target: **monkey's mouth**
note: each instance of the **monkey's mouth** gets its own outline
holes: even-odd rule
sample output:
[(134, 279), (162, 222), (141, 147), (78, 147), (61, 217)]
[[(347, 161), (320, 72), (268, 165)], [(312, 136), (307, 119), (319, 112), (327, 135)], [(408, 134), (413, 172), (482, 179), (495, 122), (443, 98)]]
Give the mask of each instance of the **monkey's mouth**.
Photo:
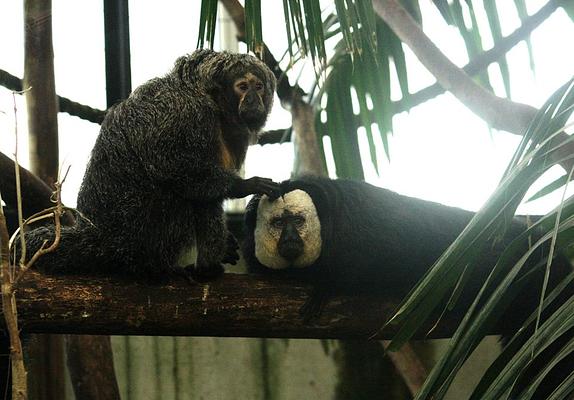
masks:
[(240, 112), (239, 116), (246, 124), (249, 128), (254, 129), (258, 129), (263, 126), (265, 122), (266, 116), (261, 114), (261, 113), (250, 110), (246, 111)]
[(296, 242), (290, 242), (282, 245), (279, 249), (279, 255), (289, 263), (289, 267), (295, 267), (295, 263), (298, 258), (303, 254), (303, 250), (300, 244)]

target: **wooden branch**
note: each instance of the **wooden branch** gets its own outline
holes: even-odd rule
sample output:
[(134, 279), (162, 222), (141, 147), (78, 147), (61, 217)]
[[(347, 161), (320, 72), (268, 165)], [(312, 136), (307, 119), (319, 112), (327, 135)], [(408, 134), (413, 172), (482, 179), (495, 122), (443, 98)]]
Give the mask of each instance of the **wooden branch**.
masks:
[[(390, 339), (395, 332), (390, 330), (378, 331), (391, 314), (399, 299), (369, 296), (355, 297), (348, 296), (335, 298), (328, 303), (320, 319), (306, 326), (299, 315), (299, 308), (304, 304), (311, 292), (311, 286), (272, 277), (234, 274), (225, 274), (223, 278), (208, 284), (191, 284), (182, 280), (159, 286), (124, 280), (114, 277), (46, 276), (30, 270), (19, 283), (17, 295), (21, 331), (28, 333), (62, 333), (66, 334), (196, 336), (303, 338)], [(443, 320), (432, 334), (432, 338), (449, 337), (456, 327), (456, 320)], [(430, 321), (424, 329), (428, 330), (434, 322)]]
[(304, 102), (300, 96), (292, 102), (291, 112), (294, 136), (292, 134), (295, 156), (295, 161), (292, 173), (293, 177), (308, 175), (328, 177), (328, 172), (326, 166), (323, 162), (323, 154), (319, 145), (320, 135), (316, 132), (315, 125), (315, 111), (309, 103)]
[(9, 343), (12, 383), (11, 398), (15, 400), (28, 400), (27, 372), (24, 363), (24, 359), (22, 345), (19, 335), (18, 318), (15, 294), (10, 271), (10, 255), (8, 243), (9, 239), (6, 221), (0, 205), (0, 275), (1, 289), (2, 311), (2, 319), (9, 336)]
[[(24, 197), (23, 204), (22, 203), (24, 218), (46, 208), (54, 206), (50, 199), (52, 192), (51, 188), (28, 170), (20, 166), (19, 169), (22, 193)], [(17, 196), (14, 161), (4, 154), (0, 152), (0, 186), (3, 198), (7, 205), (15, 209), (17, 205)]]
[[(415, 397), (420, 390), (424, 382), (428, 376), (428, 372), (419, 357), (410, 343), (406, 343), (401, 349), (401, 351), (393, 352), (387, 352), (388, 356), (399, 371), (399, 374), (403, 377), (411, 395)], [(391, 342), (386, 340), (382, 342), (385, 350)]]

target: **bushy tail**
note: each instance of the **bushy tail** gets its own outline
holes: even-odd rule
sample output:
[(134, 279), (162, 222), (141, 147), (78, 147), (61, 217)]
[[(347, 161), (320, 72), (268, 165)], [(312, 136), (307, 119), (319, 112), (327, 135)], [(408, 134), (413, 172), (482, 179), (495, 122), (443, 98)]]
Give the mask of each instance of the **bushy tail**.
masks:
[[(108, 264), (104, 253), (101, 249), (98, 229), (92, 224), (85, 222), (81, 222), (70, 226), (61, 226), (59, 243), (54, 251), (43, 255), (33, 264), (33, 268), (37, 269), (43, 272), (58, 274), (90, 272), (101, 270)], [(28, 262), (43, 245), (45, 249), (50, 247), (56, 238), (56, 230), (53, 224), (36, 228), (25, 233), (26, 249), (26, 258)], [(18, 236), (13, 243), (16, 249), (15, 256), (19, 259), (21, 252), (20, 240)]]

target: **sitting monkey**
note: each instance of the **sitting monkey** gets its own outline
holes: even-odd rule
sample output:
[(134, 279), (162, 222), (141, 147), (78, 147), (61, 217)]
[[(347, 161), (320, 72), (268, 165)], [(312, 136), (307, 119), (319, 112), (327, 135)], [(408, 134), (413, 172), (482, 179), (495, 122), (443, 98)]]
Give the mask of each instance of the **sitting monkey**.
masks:
[[(273, 74), (261, 61), (249, 55), (199, 50), (177, 60), (173, 69), (165, 76), (153, 79), (140, 86), (125, 100), (114, 106), (108, 111), (93, 149), (78, 196), (77, 209), (86, 218), (79, 218), (73, 226), (61, 228), (61, 241), (56, 251), (40, 258), (37, 264), (42, 271), (57, 273), (82, 273), (87, 272), (131, 274), (153, 280), (163, 280), (171, 274), (183, 271), (197, 279), (213, 278), (223, 272), (222, 263), (237, 261), (237, 243), (226, 229), (222, 206), (224, 198), (237, 198), (252, 194), (274, 194), (279, 187), (272, 180), (256, 177), (244, 180), (237, 173), (244, 160), (248, 145), (254, 142), (271, 109), (276, 82)], [(36, 228), (25, 234), (29, 254), (33, 254), (45, 241), (52, 242), (54, 238), (54, 225)], [(197, 260), (184, 270), (176, 266), (192, 246), (197, 248)]]

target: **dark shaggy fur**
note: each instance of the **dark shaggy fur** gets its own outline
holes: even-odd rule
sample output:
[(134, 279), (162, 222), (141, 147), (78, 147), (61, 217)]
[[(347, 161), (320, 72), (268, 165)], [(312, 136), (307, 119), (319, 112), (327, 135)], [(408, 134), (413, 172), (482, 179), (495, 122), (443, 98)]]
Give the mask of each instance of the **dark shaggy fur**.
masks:
[[(255, 196), (248, 206), (246, 217), (246, 238), (242, 249), (251, 271), (277, 274), (310, 282), (316, 288), (313, 297), (302, 309), (304, 318), (309, 319), (318, 315), (324, 302), (331, 296), (339, 294), (379, 293), (401, 298), (411, 289), (462, 231), (475, 214), (464, 210), (405, 196), (361, 182), (318, 178), (303, 178), (282, 183), (282, 193), (301, 188), (311, 196), (321, 223), (322, 253), (313, 265), (303, 269), (272, 270), (261, 265), (255, 256), (255, 242), (254, 231), (257, 223), (267, 223), (257, 220), (257, 208), (261, 197)], [(493, 238), (486, 248), (476, 250), (480, 260), (452, 313), (453, 317), (460, 318), (476, 295), (506, 245), (527, 228), (524, 218), (514, 218), (507, 232), (500, 238)], [(518, 282), (520, 293), (508, 306), (508, 311), (500, 309), (498, 330), (511, 335), (535, 309), (539, 301), (543, 271), (539, 270), (527, 279)], [(543, 398), (573, 370), (574, 354), (570, 354), (550, 373), (533, 398)], [(530, 366), (530, 372), (523, 377), (523, 382), (528, 382), (552, 355), (572, 337), (574, 333), (568, 332)], [(550, 288), (571, 271), (571, 265), (560, 256), (553, 264)], [(574, 293), (574, 288), (570, 287), (559, 298), (558, 303)]]
[[(474, 216), (473, 212), (401, 195), (386, 189), (373, 186), (364, 182), (307, 177), (283, 182), (281, 186), (283, 194), (299, 188), (310, 195), (316, 208), (321, 225), (322, 249), (320, 256), (312, 266), (301, 269), (271, 270), (260, 264), (255, 255), (255, 243), (254, 232), (257, 222), (257, 208), (261, 197), (255, 196), (249, 204), (246, 215), (246, 236), (243, 246), (243, 253), (251, 271), (281, 274), (311, 282), (321, 295), (328, 296), (340, 293), (355, 293), (378, 292), (401, 298), (416, 284), (440, 256), (458, 236)], [(525, 218), (516, 217), (504, 235), (492, 238), (485, 249), (475, 249), (481, 260), (467, 284), (469, 298), (476, 293), (492, 269), (496, 260), (508, 243), (527, 228)], [(571, 271), (570, 266), (560, 261), (554, 270), (552, 283)], [(538, 297), (534, 292), (527, 298), (531, 306), (538, 303)], [(537, 288), (541, 288), (541, 281), (536, 281)]]
[[(368, 290), (388, 290), (401, 296), (405, 294), (458, 236), (475, 214), (468, 211), (406, 196), (362, 182), (308, 177), (281, 183), (283, 193), (301, 188), (312, 197), (320, 219), (323, 248), (320, 256), (313, 266), (300, 270), (293, 270), (292, 274), (302, 274), (319, 285), (328, 286), (329, 290), (351, 292), (364, 292)], [(243, 249), (249, 265), (259, 271), (267, 270), (255, 257), (253, 236), (256, 223), (257, 209), (260, 198), (256, 196), (249, 203), (246, 218), (246, 238)], [(526, 225), (516, 218), (505, 239), (514, 237), (523, 231)], [(489, 253), (496, 253), (508, 240), (503, 240), (489, 246)]]
[[(171, 72), (163, 77), (151, 80), (136, 89), (129, 98), (110, 109), (105, 118), (91, 156), (78, 197), (77, 209), (88, 219), (79, 219), (75, 226), (63, 228), (62, 241), (57, 251), (41, 259), (37, 265), (44, 271), (61, 273), (74, 272), (130, 273), (153, 279), (163, 279), (172, 271), (182, 250), (196, 243), (199, 257), (194, 271), (205, 275), (221, 273), (221, 262), (235, 260), (234, 239), (229, 238), (223, 218), (222, 201), (229, 197), (241, 197), (251, 193), (272, 193), (275, 187), (270, 181), (259, 178), (244, 180), (238, 177), (237, 170), (243, 162), (249, 142), (262, 127), (271, 108), (275, 84), (275, 77), (262, 62), (249, 55), (199, 50), (190, 55), (179, 58)], [(248, 71), (264, 83), (264, 111), (257, 120), (243, 121), (238, 114), (238, 102), (231, 88), (235, 79)], [(26, 233), (30, 255), (45, 239), (53, 239), (53, 225)]]

